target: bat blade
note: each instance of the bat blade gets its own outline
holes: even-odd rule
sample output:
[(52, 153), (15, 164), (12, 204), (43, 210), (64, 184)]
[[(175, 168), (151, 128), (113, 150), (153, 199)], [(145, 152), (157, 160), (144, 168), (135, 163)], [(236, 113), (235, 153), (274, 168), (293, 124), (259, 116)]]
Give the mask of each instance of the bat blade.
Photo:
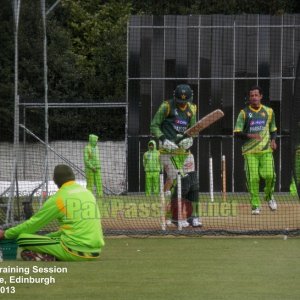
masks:
[(218, 109), (213, 111), (212, 112), (205, 116), (201, 119), (193, 126), (185, 131), (184, 135), (187, 136), (193, 136), (197, 135), (202, 131), (220, 119), (224, 116), (224, 114), (222, 110)]

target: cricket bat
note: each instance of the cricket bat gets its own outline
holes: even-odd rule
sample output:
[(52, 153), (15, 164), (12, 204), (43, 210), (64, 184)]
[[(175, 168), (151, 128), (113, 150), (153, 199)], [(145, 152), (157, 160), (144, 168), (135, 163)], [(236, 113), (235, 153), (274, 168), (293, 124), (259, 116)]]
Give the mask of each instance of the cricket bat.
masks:
[(213, 111), (212, 112), (205, 116), (201, 119), (193, 126), (186, 130), (183, 135), (180, 139), (176, 140), (176, 144), (177, 144), (184, 139), (188, 137), (196, 136), (197, 135), (202, 131), (223, 117), (224, 115), (223, 111), (219, 109)]

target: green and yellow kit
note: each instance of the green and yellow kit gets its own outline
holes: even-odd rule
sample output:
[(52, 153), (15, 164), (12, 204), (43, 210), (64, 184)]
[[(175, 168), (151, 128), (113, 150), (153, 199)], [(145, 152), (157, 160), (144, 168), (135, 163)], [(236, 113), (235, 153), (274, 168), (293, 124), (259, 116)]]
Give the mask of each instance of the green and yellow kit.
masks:
[[(148, 144), (148, 151), (145, 152), (143, 156), (143, 164), (146, 176), (145, 181), (145, 188), (146, 196), (150, 196), (152, 192), (155, 195), (159, 195), (160, 187), (159, 183), (160, 177), (160, 173), (162, 169), (161, 163), (160, 160), (160, 154), (158, 150), (156, 148), (156, 143), (154, 140), (150, 140)], [(150, 144), (152, 144), (153, 145), (153, 149), (149, 148)]]
[(245, 134), (253, 134), (255, 133), (260, 135), (262, 139), (260, 141), (253, 139), (249, 139), (244, 142), (242, 149), (242, 154), (273, 152), (270, 146), (270, 134), (277, 131), (275, 120), (275, 116), (273, 110), (266, 106), (262, 105), (256, 110), (249, 106), (245, 108), (239, 113), (237, 121), (235, 127), (234, 132), (242, 132)]
[(150, 131), (155, 137), (159, 139), (163, 136), (167, 139), (174, 142), (177, 138), (177, 134), (182, 134), (189, 128), (193, 126), (196, 122), (196, 106), (188, 101), (185, 107), (181, 109), (176, 105), (175, 100), (171, 99), (173, 100), (164, 101), (155, 115), (151, 123)]
[[(242, 153), (244, 157), (246, 177), (247, 179), (247, 186), (251, 196), (251, 202), (252, 208), (260, 207), (259, 190), (259, 181), (261, 176), (265, 181), (265, 200), (269, 201), (272, 197), (274, 189), (276, 178), (274, 167), (274, 163), (271, 145), (271, 137), (275, 139), (277, 130), (275, 122), (275, 116), (272, 109), (261, 104), (257, 110), (249, 106), (248, 106), (241, 110), (238, 116), (234, 131), (236, 133), (242, 133), (242, 136), (245, 142), (242, 147)], [(247, 134), (258, 134), (261, 136), (261, 140), (247, 138)]]
[[(20, 224), (5, 231), (5, 238), (10, 239), (17, 239), (17, 242), (20, 247), (37, 252), (50, 254), (63, 261), (82, 260), (91, 260), (97, 258), (104, 245), (104, 241), (98, 205), (92, 193), (74, 181), (68, 181), (62, 185), (60, 189), (44, 203), (41, 209), (28, 220)], [(60, 226), (58, 231), (50, 233), (45, 236), (34, 234), (54, 220), (57, 220)]]

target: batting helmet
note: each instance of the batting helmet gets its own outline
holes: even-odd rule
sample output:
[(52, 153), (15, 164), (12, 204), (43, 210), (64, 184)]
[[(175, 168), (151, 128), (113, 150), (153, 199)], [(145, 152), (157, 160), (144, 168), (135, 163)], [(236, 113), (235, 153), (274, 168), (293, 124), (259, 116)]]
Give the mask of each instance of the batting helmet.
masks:
[(174, 92), (174, 98), (177, 103), (181, 104), (185, 103), (189, 101), (192, 101), (193, 96), (193, 92), (190, 86), (186, 84), (181, 84), (177, 86)]

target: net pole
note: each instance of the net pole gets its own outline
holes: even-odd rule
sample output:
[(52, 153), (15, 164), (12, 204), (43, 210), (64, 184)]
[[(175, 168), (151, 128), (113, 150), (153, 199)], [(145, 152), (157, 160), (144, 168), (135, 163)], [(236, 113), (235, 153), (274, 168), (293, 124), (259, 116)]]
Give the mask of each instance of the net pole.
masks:
[(178, 216), (178, 230), (181, 231), (182, 229), (182, 190), (181, 181), (181, 177), (180, 173), (178, 173), (177, 178), (177, 198)]
[[(23, 154), (23, 170), (22, 174), (23, 176), (23, 180), (25, 180), (26, 176), (26, 133), (24, 129), (23, 131), (23, 150), (22, 148)], [(26, 106), (24, 106), (23, 109), (23, 119), (22, 121), (26, 127)]]
[(210, 198), (211, 202), (214, 202), (214, 191), (213, 174), (213, 160), (211, 150), (211, 138), (209, 141), (209, 188)]
[(125, 148), (126, 156), (125, 154), (126, 160), (126, 170), (125, 175), (126, 189), (128, 192), (128, 185), (129, 187), (128, 180), (129, 176), (128, 171), (129, 168), (128, 163), (128, 157), (129, 153), (128, 148), (128, 129), (129, 113), (128, 104), (129, 106), (129, 101), (128, 97), (129, 93), (129, 29), (129, 21), (127, 21), (127, 33), (126, 37), (127, 41), (126, 50), (126, 58), (127, 56), (126, 65), (126, 106), (125, 111), (126, 109), (125, 115), (126, 113), (125, 120)]
[(226, 199), (226, 195), (227, 191), (225, 190), (227, 190), (226, 183), (226, 159), (225, 155), (222, 155), (221, 167), (222, 175), (222, 198), (225, 203)]
[(21, 0), (14, 0), (13, 3), (14, 30), (14, 72), (14, 139), (13, 152), (14, 158), (12, 171), (11, 176), (11, 181), (9, 198), (7, 206), (6, 220), (6, 224), (14, 221), (13, 210), (13, 200), (15, 192), (16, 176), (16, 172), (18, 164), (19, 146), (19, 105), (18, 84), (18, 80), (19, 76), (18, 71), (18, 41), (19, 21), (19, 17), (21, 4)]
[(41, 139), (31, 131), (22, 124), (20, 124), (20, 127), (24, 129), (25, 131), (36, 139), (45, 146), (56, 155), (66, 163), (68, 164), (76, 170), (83, 176), (85, 177), (85, 174), (83, 170), (82, 170), (77, 166), (69, 160), (62, 155), (60, 154), (53, 148), (48, 144), (46, 144), (46, 142)]
[[(233, 77), (232, 84), (232, 128), (234, 128), (235, 124), (235, 93), (236, 93), (235, 89), (235, 85), (236, 79), (235, 80), (236, 72), (236, 23), (234, 20), (233, 27), (233, 68), (232, 79)], [(235, 167), (235, 141), (234, 136), (231, 141), (232, 153), (232, 160), (231, 169), (232, 167), (231, 178), (232, 183), (231, 186), (231, 191), (234, 192), (235, 188), (235, 171), (234, 173)]]
[(160, 193), (161, 209), (160, 214), (161, 212), (161, 227), (164, 232), (166, 229), (165, 211), (165, 203), (164, 186), (164, 175), (162, 172), (160, 175)]
[(40, 207), (42, 205), (43, 197), (43, 191), (45, 191), (47, 196), (48, 194), (48, 174), (49, 170), (48, 161), (48, 149), (47, 145), (49, 145), (49, 134), (48, 111), (48, 77), (47, 54), (47, 38), (46, 17), (45, 4), (45, 0), (41, 0), (41, 6), (43, 33), (43, 67), (44, 75), (43, 73), (44, 79), (44, 102), (45, 106), (44, 109), (45, 121), (44, 119), (45, 125), (45, 145), (46, 143), (45, 152), (44, 173), (43, 190), (40, 197), (39, 202)]
[(213, 173), (213, 158), (211, 157), (209, 157), (209, 178), (210, 194), (210, 198), (211, 202), (214, 202), (214, 190)]

